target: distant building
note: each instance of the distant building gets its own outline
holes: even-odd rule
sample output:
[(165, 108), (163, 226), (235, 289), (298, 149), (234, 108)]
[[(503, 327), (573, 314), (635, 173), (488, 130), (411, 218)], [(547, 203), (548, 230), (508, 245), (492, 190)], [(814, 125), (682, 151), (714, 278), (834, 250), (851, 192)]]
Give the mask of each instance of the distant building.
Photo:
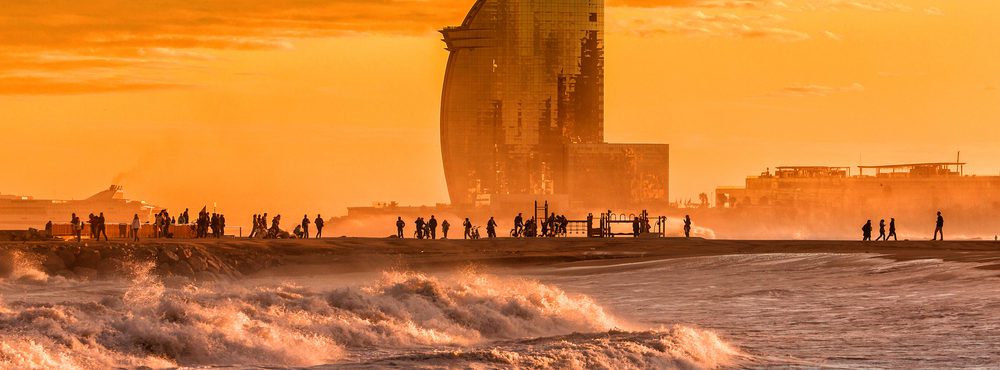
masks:
[(769, 171), (746, 179), (745, 188), (723, 187), (716, 190), (717, 206), (734, 208), (757, 207), (805, 207), (831, 209), (847, 208), (926, 212), (936, 209), (977, 209), (986, 207), (1000, 210), (1000, 176), (965, 176), (962, 171), (966, 163), (944, 162), (870, 166), (860, 166), (854, 175), (849, 167), (778, 167), (773, 173)]
[(665, 145), (605, 144), (604, 138), (604, 0), (478, 0), (461, 25), (440, 31), (450, 53), (442, 94), (441, 131), (443, 162), (451, 202), (457, 206), (517, 207), (543, 198), (575, 208), (626, 207), (668, 202), (668, 171), (669, 147)]

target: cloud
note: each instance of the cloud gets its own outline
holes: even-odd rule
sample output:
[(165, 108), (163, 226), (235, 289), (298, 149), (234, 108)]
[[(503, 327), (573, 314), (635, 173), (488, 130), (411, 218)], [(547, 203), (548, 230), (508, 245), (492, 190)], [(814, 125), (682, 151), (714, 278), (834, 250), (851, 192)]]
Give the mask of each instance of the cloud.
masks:
[(837, 87), (812, 84), (804, 85), (796, 85), (785, 87), (771, 95), (782, 96), (805, 97), (823, 97), (841, 93), (852, 93), (865, 91), (865, 86), (856, 82), (848, 86)]
[(182, 88), (188, 86), (153, 81), (143, 82), (130, 79), (103, 78), (99, 79), (82, 79), (76, 80), (72, 79), (39, 77), (0, 77), (0, 95), (65, 95), (99, 93), (122, 92), (165, 89), (170, 88)]
[(771, 14), (759, 15), (740, 15), (732, 13), (710, 13), (700, 10), (693, 11), (663, 8), (645, 10), (641, 12), (613, 12), (614, 20), (609, 27), (609, 31), (628, 33), (644, 36), (668, 34), (672, 35), (708, 36), (750, 39), (770, 39), (791, 42), (809, 39), (810, 35), (804, 32), (783, 28), (776, 25), (784, 21), (783, 17)]
[[(374, 33), (400, 35), (431, 35), (442, 26), (459, 24), (475, 0), (231, 0), (221, 1), (175, 0), (140, 1), (126, 0), (47, 0), (43, 1), (7, 1), (0, 17), (0, 83), (18, 84), (0, 88), (0, 93), (23, 91), (47, 91), (58, 93), (60, 85), (73, 94), (85, 92), (86, 81), (94, 82), (94, 92), (134, 88), (150, 89), (159, 86), (174, 88), (182, 85), (156, 80), (163, 77), (162, 69), (194, 66), (212, 60), (218, 50), (276, 50), (293, 48), (297, 39)], [(662, 34), (775, 40), (791, 42), (809, 39), (809, 33), (784, 27), (782, 17), (775, 15), (775, 11), (850, 10), (883, 11), (906, 9), (903, 5), (881, 0), (608, 0), (609, 32), (625, 32), (646, 35)], [(31, 80), (41, 85), (35, 90), (25, 88)]]

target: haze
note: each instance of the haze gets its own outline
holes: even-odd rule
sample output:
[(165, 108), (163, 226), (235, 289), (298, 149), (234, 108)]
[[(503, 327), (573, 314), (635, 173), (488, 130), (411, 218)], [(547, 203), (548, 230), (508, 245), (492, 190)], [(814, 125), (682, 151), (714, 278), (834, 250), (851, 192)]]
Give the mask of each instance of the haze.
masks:
[[(172, 209), (218, 204), (220, 210), (241, 217), (259, 210), (292, 215), (307, 213), (342, 214), (346, 206), (393, 200), (406, 204), (447, 203), (438, 136), (440, 91), (447, 53), (435, 29), (460, 23), (473, 0), (387, 1), (233, 1), (219, 3), (173, 0), (153, 6), (117, 1), (8, 3), (0, 13), (0, 179), (0, 193), (79, 199), (119, 182), (131, 196)], [(993, 18), (1000, 8), (996, 1), (680, 0), (608, 1), (606, 128), (608, 141), (671, 143), (671, 199), (688, 199), (721, 185), (740, 185), (745, 177), (777, 165), (833, 164), (840, 165), (952, 160), (960, 149), (969, 173), (996, 174), (1000, 169), (1000, 151), (994, 143), (1000, 132), (1000, 53), (993, 36), (1000, 28)]]

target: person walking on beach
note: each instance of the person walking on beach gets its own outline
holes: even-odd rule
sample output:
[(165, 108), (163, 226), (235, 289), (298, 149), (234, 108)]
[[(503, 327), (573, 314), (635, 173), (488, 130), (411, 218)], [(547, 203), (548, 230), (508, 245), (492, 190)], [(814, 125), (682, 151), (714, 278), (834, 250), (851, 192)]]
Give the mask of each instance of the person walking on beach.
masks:
[(137, 214), (135, 214), (133, 219), (131, 223), (131, 228), (133, 240), (137, 242), (139, 241), (139, 237), (138, 234), (141, 226), (140, 221), (140, 220)]
[(518, 214), (514, 219), (514, 232), (512, 236), (516, 238), (520, 236), (523, 232), (524, 228), (524, 222), (523, 218), (522, 213), (518, 213)]
[(404, 238), (404, 233), (403, 231), (405, 226), (405, 222), (403, 221), (401, 217), (398, 217), (396, 224), (397, 232), (397, 236), (400, 240)]
[(450, 223), (446, 220), (444, 220), (441, 224), (443, 235), (443, 239), (447, 239), (448, 237), (448, 232), (450, 228)]
[(896, 230), (895, 219), (893, 218), (890, 219), (889, 227), (889, 231), (888, 235), (885, 240), (887, 241), (889, 237), (893, 237), (894, 241), (898, 241), (896, 233)]
[(865, 225), (864, 224), (862, 228), (863, 234), (863, 241), (871, 241), (871, 237), (873, 228), (871, 220), (868, 220)]
[(429, 236), (431, 240), (436, 240), (436, 233), (438, 225), (438, 223), (433, 214), (430, 219), (430, 220), (427, 221), (427, 227), (429, 232)]
[(937, 215), (936, 226), (934, 234), (934, 239), (933, 237), (932, 241), (936, 241), (938, 239), (938, 235), (940, 232), (940, 240), (944, 242), (943, 228), (944, 224), (944, 220), (941, 212), (939, 211), (938, 210)]
[(309, 238), (309, 225), (311, 222), (308, 216), (309, 215), (304, 215), (304, 216), (301, 223), (302, 229), (302, 238), (305, 239)]
[(315, 226), (316, 224), (317, 232), (316, 237), (317, 239), (322, 238), (322, 230), (324, 226), (325, 222), (319, 213), (317, 216), (314, 222)]
[(884, 240), (882, 241), (887, 241), (886, 226), (885, 220), (881, 218), (880, 223), (880, 236), (875, 240), (877, 241)]
[(71, 222), (73, 234), (76, 238), (77, 242), (81, 241), (82, 226), (80, 218), (74, 213), (72, 213)]
[(471, 238), (471, 234), (472, 224), (469, 218), (466, 218), (463, 224), (464, 228), (464, 234), (463, 239), (467, 239)]
[(684, 221), (684, 228), (685, 238), (690, 238), (690, 233), (692, 225), (692, 223), (691, 219), (689, 215), (686, 215)]
[(496, 238), (496, 228), (497, 224), (492, 216), (487, 223), (487, 230), (488, 238), (491, 239)]

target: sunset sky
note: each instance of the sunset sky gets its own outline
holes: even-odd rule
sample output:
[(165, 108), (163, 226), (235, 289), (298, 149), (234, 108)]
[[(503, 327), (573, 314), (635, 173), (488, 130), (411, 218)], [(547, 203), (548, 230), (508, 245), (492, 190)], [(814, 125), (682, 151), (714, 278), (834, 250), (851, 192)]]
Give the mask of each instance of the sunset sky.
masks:
[[(57, 0), (44, 2), (10, 1), (0, 11), (0, 193), (79, 199), (119, 182), (131, 196), (175, 209), (217, 203), (220, 210), (242, 217), (255, 211), (341, 215), (347, 206), (394, 200), (406, 204), (447, 203), (438, 135), (440, 92), (447, 54), (436, 29), (460, 23), (474, 0), (301, 0), (161, 1)], [(671, 198), (693, 198), (720, 185), (741, 185), (744, 177), (778, 165), (844, 165), (953, 160), (960, 149), (969, 173), (1000, 175), (1000, 44), (999, 1), (991, 0), (608, 0), (606, 62), (606, 137), (611, 142), (671, 143)]]

